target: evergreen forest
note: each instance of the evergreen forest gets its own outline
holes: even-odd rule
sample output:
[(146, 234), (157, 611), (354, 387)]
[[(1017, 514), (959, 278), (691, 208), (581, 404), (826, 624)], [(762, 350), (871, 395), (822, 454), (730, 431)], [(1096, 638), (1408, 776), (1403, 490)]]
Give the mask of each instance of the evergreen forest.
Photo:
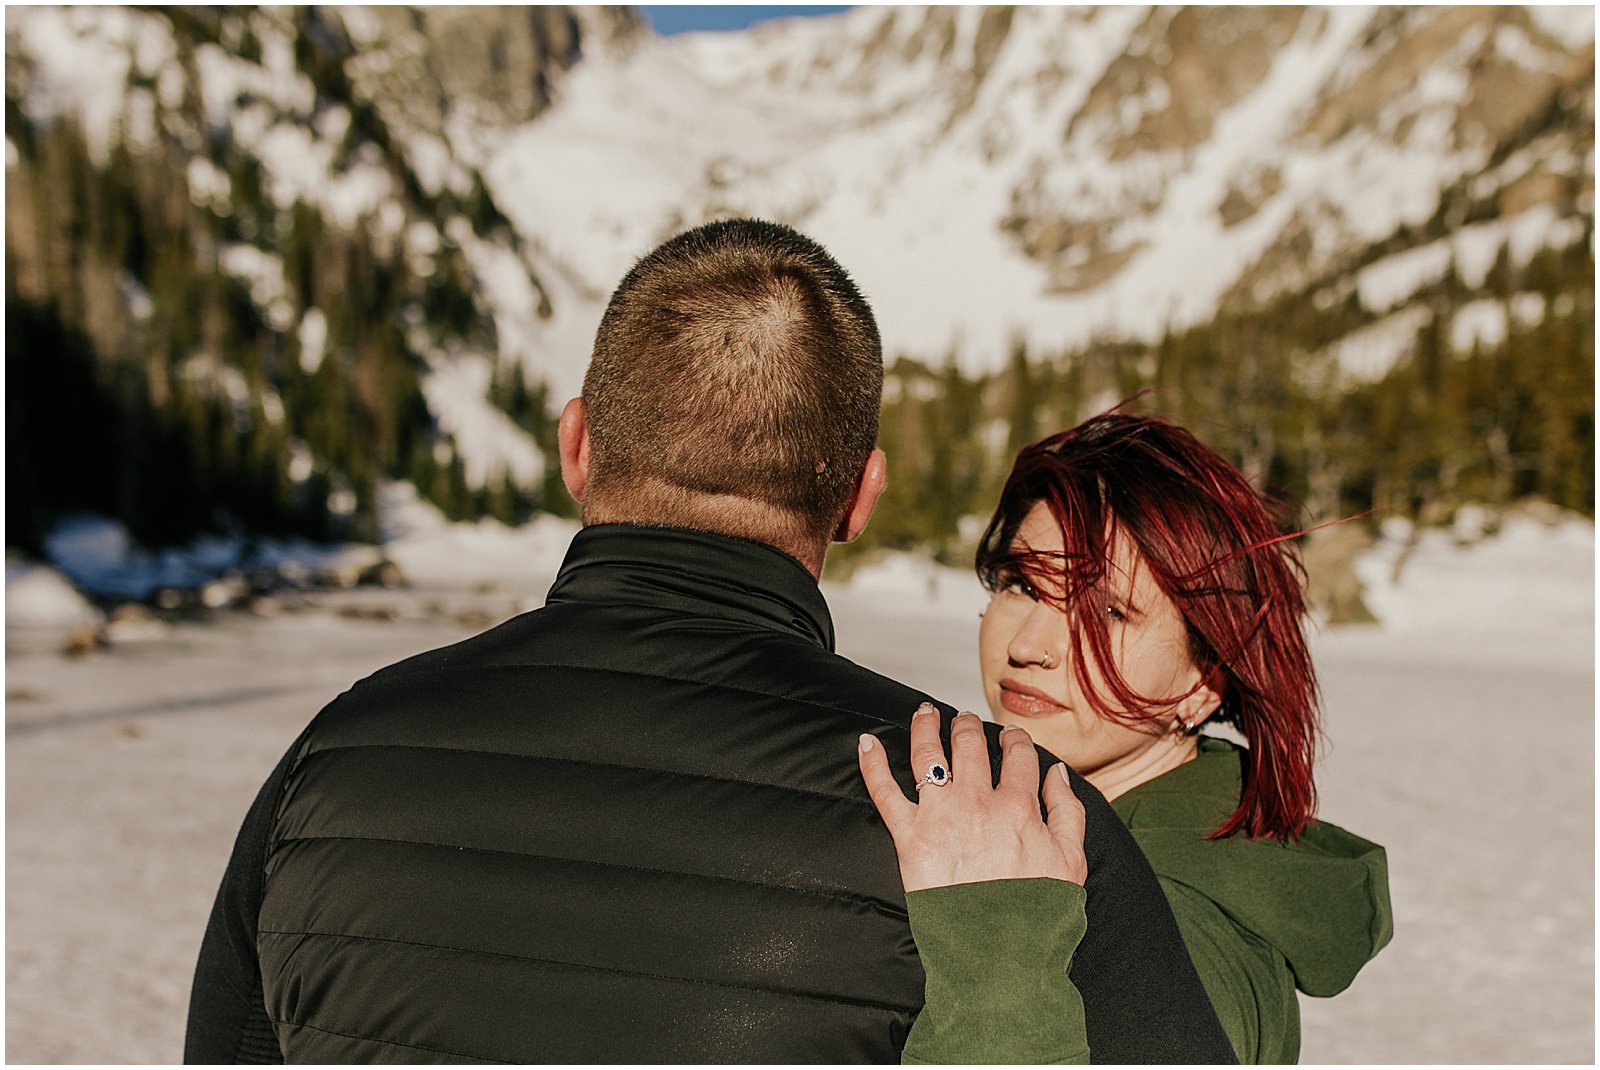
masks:
[[(409, 480), (453, 520), (488, 515), (516, 524), (540, 508), (566, 508), (505, 474), (470, 485), (457, 445), (431, 412), (421, 386), (433, 356), (497, 351), (496, 329), (459, 244), (448, 240), (421, 265), (395, 236), (417, 221), (516, 249), (517, 238), (476, 174), (468, 192), (427, 192), (402, 159), (378, 110), (354, 93), (343, 70), (354, 46), (311, 7), (292, 11), (296, 63), (316, 85), (315, 117), (336, 110), (350, 118), (334, 149), (333, 170), (381, 167), (401, 194), (380, 207), (399, 222), (371, 211), (342, 226), (304, 198), (281, 206), (268, 194), (260, 160), (238, 144), (229, 128), (211, 123), (192, 89), (142, 143), (120, 128), (99, 158), (75, 117), (34, 121), (8, 82), (5, 272), (7, 372), (7, 544), (38, 552), (51, 526), (63, 516), (83, 511), (114, 517), (148, 548), (179, 545), (204, 532), (364, 541), (378, 537), (378, 486), (384, 479)], [(247, 59), (254, 53), (247, 20), (209, 9), (171, 9), (182, 62), (192, 72), (197, 45), (218, 41)], [(528, 384), (520, 369), (501, 369), (489, 400), (535, 436), (548, 437), (543, 384)], [(225, 257), (242, 248), (280, 261), (284, 293), (261, 295)], [(315, 353), (306, 351), (309, 323), (317, 324)], [(220, 181), (227, 195), (210, 195), (206, 187)]]
[[(1453, 272), (1417, 298), (1430, 312), (1409, 348), (1380, 378), (1351, 382), (1339, 369), (1332, 344), (1375, 319), (1353, 295), (1324, 307), (1300, 295), (1253, 313), (1231, 313), (1148, 344), (1108, 341), (1066, 353), (1036, 354), (1017, 344), (1004, 371), (964, 375), (954, 355), (936, 365), (901, 357), (888, 368), (879, 442), (890, 457), (890, 484), (861, 547), (846, 548), (845, 557), (876, 546), (926, 550), (950, 564), (966, 564), (1018, 447), (1120, 403), (1184, 424), (1287, 506), (1297, 528), (1361, 514), (1405, 517), (1425, 525), (1444, 523), (1465, 503), (1504, 507), (1531, 497), (1594, 516), (1594, 272), (1589, 239), (1564, 250), (1543, 250), (1519, 270), (1502, 252), (1483, 290), (1469, 290)], [(1502, 343), (1456, 351), (1446, 330), (1454, 308), (1489, 299), (1502, 305), (1508, 327)], [(1510, 311), (1514, 302), (1543, 311), (1527, 323)]]

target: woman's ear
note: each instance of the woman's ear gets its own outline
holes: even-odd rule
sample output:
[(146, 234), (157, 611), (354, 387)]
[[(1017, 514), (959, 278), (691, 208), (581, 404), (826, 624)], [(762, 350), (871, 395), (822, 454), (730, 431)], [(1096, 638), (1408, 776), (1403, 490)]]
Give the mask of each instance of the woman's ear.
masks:
[(1180, 702), (1175, 712), (1178, 719), (1192, 728), (1197, 728), (1212, 716), (1220, 706), (1226, 690), (1226, 676), (1220, 666), (1212, 669), (1204, 678), (1197, 688)]

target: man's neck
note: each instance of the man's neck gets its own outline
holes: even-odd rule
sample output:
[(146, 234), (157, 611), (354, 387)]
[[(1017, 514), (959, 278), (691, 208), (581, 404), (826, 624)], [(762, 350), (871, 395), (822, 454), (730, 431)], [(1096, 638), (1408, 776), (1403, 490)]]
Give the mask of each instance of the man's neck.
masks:
[(663, 484), (651, 484), (625, 496), (591, 495), (584, 502), (582, 522), (585, 526), (606, 523), (620, 523), (698, 531), (761, 543), (783, 553), (799, 562), (816, 579), (820, 580), (829, 544), (827, 540), (803, 540), (788, 533), (796, 526), (792, 515), (767, 504), (735, 496), (686, 491)]
[(806, 548), (792, 547), (758, 534), (726, 530), (704, 523), (689, 523), (653, 517), (621, 515), (608, 511), (602, 513), (585, 506), (581, 522), (584, 527), (606, 524), (622, 524), (643, 527), (654, 527), (698, 532), (759, 543), (792, 558), (819, 582), (824, 568), (827, 547), (825, 543)]

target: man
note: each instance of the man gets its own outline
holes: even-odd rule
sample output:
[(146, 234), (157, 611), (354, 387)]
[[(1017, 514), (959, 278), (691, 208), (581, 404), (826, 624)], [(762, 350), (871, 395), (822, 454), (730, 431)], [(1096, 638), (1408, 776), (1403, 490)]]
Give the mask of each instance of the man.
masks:
[[(835, 656), (830, 616), (817, 586), (828, 544), (859, 536), (885, 483), (885, 458), (875, 447), (882, 353), (871, 311), (842, 269), (815, 243), (780, 225), (736, 220), (704, 226), (663, 244), (623, 278), (601, 322), (582, 396), (566, 405), (558, 431), (563, 474), (585, 517), (545, 606), (464, 642), (400, 662), (355, 685), (318, 715), (272, 774), (246, 819), (205, 937), (191, 1001), (186, 1060), (213, 1061), (809, 1062), (894, 1061), (922, 1002), (922, 974), (908, 928), (894, 849), (857, 775), (857, 736), (867, 730), (904, 754), (911, 715), (926, 696)], [(1077, 780), (1087, 811), (1089, 931), (1072, 964), (1098, 1060), (1229, 1061), (1231, 1056), (1151, 872), (1103, 799)]]

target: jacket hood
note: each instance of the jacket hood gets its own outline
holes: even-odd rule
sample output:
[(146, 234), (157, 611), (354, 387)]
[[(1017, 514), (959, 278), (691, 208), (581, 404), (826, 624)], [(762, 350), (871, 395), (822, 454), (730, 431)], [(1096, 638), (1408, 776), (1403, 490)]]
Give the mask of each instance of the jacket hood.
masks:
[(1292, 843), (1236, 835), (1221, 841), (1204, 839), (1233, 813), (1240, 796), (1245, 749), (1218, 738), (1202, 736), (1198, 758), (1127, 793), (1113, 803), (1160, 876), (1192, 888), (1212, 901), (1233, 923), (1284, 955), (1299, 990), (1311, 996), (1332, 996), (1346, 989), (1364, 964), (1388, 943), (1393, 932), (1385, 850), (1379, 846), (1327, 822), (1315, 821), (1299, 841)]

